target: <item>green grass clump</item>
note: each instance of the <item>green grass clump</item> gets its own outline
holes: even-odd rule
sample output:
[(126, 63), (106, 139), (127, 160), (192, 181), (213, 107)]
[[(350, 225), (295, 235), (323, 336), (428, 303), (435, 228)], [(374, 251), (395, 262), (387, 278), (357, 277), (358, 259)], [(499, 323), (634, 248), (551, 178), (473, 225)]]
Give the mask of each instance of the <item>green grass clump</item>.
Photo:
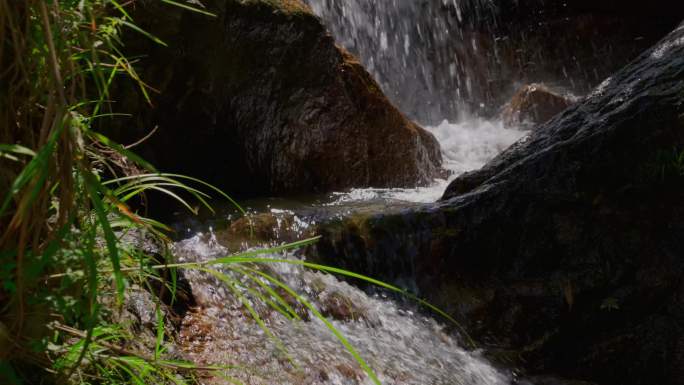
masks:
[[(128, 286), (133, 282), (173, 281), (141, 268), (156, 261), (142, 250), (125, 243), (125, 236), (131, 232), (149, 233), (161, 244), (168, 245), (167, 228), (162, 224), (133, 212), (127, 205), (128, 200), (149, 190), (154, 190), (176, 197), (181, 203), (189, 206), (180, 193), (205, 203), (209, 196), (191, 185), (205, 187), (199, 181), (175, 175), (161, 174), (127, 147), (116, 143), (93, 129), (98, 120), (110, 117), (111, 85), (123, 77), (134, 80), (149, 103), (151, 89), (139, 78), (130, 60), (122, 54), (122, 31), (127, 29), (164, 44), (135, 25), (129, 13), (133, 3), (108, 0), (56, 1), (31, 0), (25, 1), (0, 0), (0, 144), (0, 281), (0, 362), (0, 383), (150, 383), (167, 382), (182, 383), (183, 375), (192, 365), (164, 360), (161, 354), (165, 331), (162, 327), (152, 358), (142, 349), (126, 349), (127, 331), (114, 326), (104, 303), (106, 298), (114, 298), (114, 309), (122, 304)], [(134, 268), (137, 274), (124, 274), (124, 270)]]

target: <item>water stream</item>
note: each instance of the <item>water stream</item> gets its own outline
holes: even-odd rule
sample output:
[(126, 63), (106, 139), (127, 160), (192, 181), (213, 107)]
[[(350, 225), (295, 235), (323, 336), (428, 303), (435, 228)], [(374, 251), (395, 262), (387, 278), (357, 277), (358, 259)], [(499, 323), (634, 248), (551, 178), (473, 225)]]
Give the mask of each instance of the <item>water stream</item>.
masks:
[[(383, 384), (478, 385), (501, 385), (513, 383), (512, 373), (490, 365), (480, 352), (463, 349), (463, 340), (444, 319), (434, 318), (405, 303), (400, 304), (379, 294), (370, 295), (333, 276), (278, 262), (265, 269), (302, 295), (323, 314), (332, 313), (331, 323), (346, 337), (373, 369)], [(191, 314), (185, 321), (182, 344), (190, 358), (199, 363), (241, 365), (251, 369), (234, 371), (238, 381), (253, 384), (373, 384), (345, 348), (324, 323), (299, 304), (298, 310), (305, 321), (292, 321), (258, 300), (250, 299), (270, 330), (283, 342), (284, 349), (264, 332), (246, 311), (238, 298), (221, 282), (205, 273), (190, 272), (188, 276), (202, 311)], [(265, 213), (275, 218), (272, 240), (265, 241), (265, 245), (272, 246), (287, 238), (296, 239), (311, 235), (318, 221), (346, 215), (358, 210), (371, 210), (436, 201), (443, 192), (449, 180), (436, 180), (432, 186), (412, 189), (357, 189), (314, 197), (260, 200), (244, 202), (252, 214)], [(457, 124), (445, 122), (429, 129), (441, 143), (445, 166), (455, 175), (477, 168), (524, 135), (522, 131), (504, 129), (500, 123), (475, 119)], [(224, 232), (218, 236), (206, 226), (186, 226), (188, 238), (176, 244), (176, 252), (183, 262), (199, 261), (222, 257), (236, 250), (247, 250), (255, 246)], [(235, 282), (243, 282), (242, 295), (249, 296), (250, 278), (226, 270)], [(269, 257), (298, 260), (299, 256), (292, 254), (276, 254)], [(213, 218), (211, 224), (229, 221)], [(223, 384), (222, 380), (214, 379), (212, 383)]]
[(469, 118), (457, 123), (450, 123), (445, 120), (440, 125), (424, 127), (433, 134), (439, 142), (441, 147), (444, 168), (450, 172), (450, 177), (446, 179), (436, 179), (432, 185), (427, 187), (384, 189), (366, 188), (354, 189), (350, 191), (334, 193), (330, 204), (340, 204), (376, 200), (424, 203), (434, 202), (440, 198), (450, 181), (462, 173), (480, 168), (499, 153), (526, 135), (525, 131), (507, 128), (498, 120), (491, 121), (480, 118)]
[[(510, 375), (492, 366), (476, 351), (465, 351), (458, 338), (442, 324), (418, 312), (414, 308), (401, 305), (380, 296), (372, 296), (332, 276), (281, 263), (269, 265), (267, 272), (300, 293), (330, 320), (331, 324), (344, 335), (373, 370), (383, 384), (431, 385), (502, 385), (511, 383)], [(257, 301), (250, 301), (279, 342), (270, 337), (246, 312), (238, 297), (211, 275), (191, 271), (188, 276), (198, 302), (205, 310), (187, 316), (181, 341), (188, 355), (196, 362), (208, 364), (238, 365), (248, 369), (231, 372), (240, 381), (257, 384), (373, 384), (371, 380), (325, 324), (302, 306), (292, 305), (303, 321), (293, 321)], [(176, 245), (176, 251), (183, 261), (205, 260), (224, 256), (228, 250), (218, 244), (212, 233), (199, 234)], [(234, 281), (250, 285), (250, 279), (240, 274), (226, 272)], [(241, 295), (249, 295), (247, 290), (240, 288)], [(291, 254), (283, 257), (297, 260)], [(225, 383), (216, 378), (213, 383)]]
[[(431, 186), (411, 189), (354, 189), (316, 197), (262, 200), (244, 203), (255, 213), (268, 213), (276, 218), (278, 231), (282, 231), (281, 213), (289, 216), (285, 230), (304, 236), (316, 225), (316, 218), (344, 215), (360, 208), (421, 204), (438, 200), (451, 179), (464, 172), (478, 168), (526, 134), (523, 130), (505, 129), (500, 121), (476, 118), (464, 101), (466, 95), (475, 95), (470, 65), (443, 57), (437, 61), (427, 58), (447, 54), (445, 42), (457, 35), (472, 50), (478, 50), (477, 41), (469, 40), (443, 17), (444, 10), (425, 1), (307, 0), (313, 9), (324, 19), (339, 42), (358, 55), (394, 101), (411, 116), (440, 123), (425, 126), (440, 141), (445, 168), (451, 172), (450, 179), (436, 180)], [(208, 273), (189, 272), (188, 277), (201, 310), (191, 313), (184, 321), (180, 341), (185, 355), (200, 363), (241, 366), (231, 373), (243, 384), (372, 384), (371, 380), (323, 321), (311, 311), (293, 301), (291, 305), (302, 319), (293, 321), (254, 296), (250, 289), (264, 285), (276, 286), (264, 279), (257, 281), (239, 272), (224, 270), (237, 292)], [(512, 372), (492, 366), (479, 352), (463, 348), (465, 340), (441, 319), (427, 315), (410, 304), (396, 302), (380, 294), (370, 295), (333, 276), (278, 262), (261, 270), (287, 284), (329, 318), (332, 325), (346, 337), (384, 384), (447, 385), (501, 385), (514, 383)], [(230, 253), (223, 235), (217, 238), (212, 226), (231, 221), (224, 213), (200, 223), (185, 222), (181, 229), (188, 238), (176, 244), (176, 253), (182, 261), (200, 261), (224, 256)], [(276, 338), (261, 328), (240, 300), (242, 295)], [(442, 5), (455, 8), (458, 20), (463, 20), (465, 10), (454, 0), (441, 0)], [(207, 384), (231, 383), (225, 379), (215, 377), (206, 379)], [(270, 257), (298, 260), (296, 255), (279, 253)], [(417, 22), (414, 17), (419, 11), (431, 16), (419, 18), (430, 23)], [(244, 243), (241, 249), (255, 246)], [(422, 109), (430, 114), (415, 113)]]
[(390, 99), (408, 116), (425, 124), (439, 123), (443, 119), (455, 120), (486, 106), (487, 83), (493, 81), (500, 76), (497, 65), (488, 62), (488, 57), (482, 51), (489, 48), (482, 46), (483, 42), (471, 30), (472, 22), (491, 23), (496, 13), (496, 8), (491, 1), (475, 0), (306, 0), (316, 14), (322, 18), (338, 42), (360, 58), (364, 65), (374, 76)]

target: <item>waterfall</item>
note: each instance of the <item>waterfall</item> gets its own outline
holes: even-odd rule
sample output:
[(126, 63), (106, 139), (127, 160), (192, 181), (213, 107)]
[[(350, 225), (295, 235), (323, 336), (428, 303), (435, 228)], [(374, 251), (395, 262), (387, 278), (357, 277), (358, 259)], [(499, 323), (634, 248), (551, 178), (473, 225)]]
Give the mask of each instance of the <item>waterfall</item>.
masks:
[(357, 56), (378, 82), (387, 96), (409, 117), (423, 124), (440, 142), (445, 168), (451, 172), (451, 179), (439, 180), (427, 188), (405, 189), (355, 189), (350, 192), (336, 193), (334, 203), (375, 200), (393, 200), (419, 202), (431, 202), (438, 199), (452, 178), (479, 167), (526, 134), (522, 131), (507, 129), (496, 119), (490, 118), (517, 85), (510, 73), (510, 69), (500, 60), (498, 46), (502, 8), (489, 0), (306, 0), (313, 10), (324, 22), (338, 43)]
[(424, 125), (435, 125), (446, 119), (452, 122), (461, 121), (473, 116), (491, 118), (497, 115), (501, 107), (522, 84), (543, 82), (556, 89), (578, 95), (584, 94), (659, 38), (642, 25), (649, 23), (609, 14), (589, 14), (581, 4), (533, 0), (305, 0), (323, 21), (339, 44), (357, 56), (380, 84), (388, 97), (408, 116)]
[(322, 18), (338, 42), (360, 58), (365, 66), (374, 76), (390, 99), (410, 117), (424, 123), (437, 123), (443, 119), (453, 120), (473, 109), (486, 107), (472, 101), (486, 99), (485, 78), (491, 80), (495, 74), (487, 69), (488, 64), (478, 52), (483, 50), (481, 39), (469, 32), (467, 26), (473, 23), (463, 15), (476, 12), (486, 19), (493, 9), (488, 8), (486, 1), (471, 1), (465, 6), (455, 0), (306, 0), (317, 15)]

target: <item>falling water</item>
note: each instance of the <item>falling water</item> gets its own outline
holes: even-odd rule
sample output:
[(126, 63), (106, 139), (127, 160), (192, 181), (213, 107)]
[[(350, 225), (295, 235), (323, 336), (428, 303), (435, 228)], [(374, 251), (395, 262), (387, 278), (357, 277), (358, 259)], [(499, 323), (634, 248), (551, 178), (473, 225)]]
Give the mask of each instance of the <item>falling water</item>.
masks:
[[(501, 11), (495, 2), (484, 0), (306, 0), (316, 14), (320, 16), (339, 44), (357, 55), (379, 83), (387, 95), (408, 116), (421, 122), (440, 142), (445, 167), (450, 173), (450, 178), (436, 180), (427, 188), (403, 189), (385, 189), (363, 188), (333, 194), (333, 204), (375, 200), (393, 200), (415, 202), (432, 202), (439, 198), (450, 181), (464, 172), (478, 168), (526, 134), (522, 131), (506, 128), (495, 118), (484, 119), (478, 116), (487, 114), (499, 107), (500, 99), (492, 96), (493, 90), (513, 89), (515, 85), (498, 56), (497, 37), (493, 36)], [(490, 31), (483, 35), (482, 30)]]
[(446, 120), (435, 126), (424, 127), (433, 134), (440, 143), (443, 161), (443, 167), (450, 173), (447, 179), (437, 179), (428, 187), (408, 188), (356, 188), (349, 191), (333, 193), (329, 204), (336, 205), (380, 200), (425, 203), (434, 202), (440, 198), (451, 181), (462, 173), (480, 168), (488, 161), (515, 142), (525, 136), (527, 132), (514, 129), (505, 128), (500, 120), (489, 121), (479, 118), (470, 118), (457, 123), (450, 123)]
[[(452, 173), (449, 179), (437, 180), (429, 187), (413, 189), (358, 189), (334, 194), (318, 206), (328, 208), (379, 200), (386, 202), (431, 202), (438, 199), (451, 179), (462, 173), (479, 167), (524, 135), (523, 131), (504, 128), (500, 121), (478, 118), (480, 110), (488, 109), (490, 86), (502, 72), (491, 71), (491, 56), (477, 54), (484, 49), (483, 40), (472, 32), (473, 21), (491, 23), (495, 11), (487, 0), (306, 0), (325, 21), (338, 42), (360, 57), (391, 99), (409, 116), (424, 123), (440, 142), (445, 168)], [(191, 313), (184, 321), (180, 340), (185, 354), (197, 363), (239, 365), (245, 369), (234, 371), (238, 381), (251, 384), (372, 384), (368, 377), (324, 322), (305, 309), (298, 308), (303, 320), (294, 322), (252, 296), (249, 303), (278, 341), (256, 323), (239, 298), (251, 296), (248, 288), (256, 282), (240, 274), (227, 271), (239, 294), (206, 273), (188, 272), (188, 278), (201, 310)], [(347, 338), (384, 384), (447, 385), (504, 385), (513, 382), (511, 375), (493, 366), (477, 352), (464, 350), (462, 337), (447, 331), (442, 323), (386, 298), (370, 295), (329, 275), (278, 262), (264, 272), (276, 277), (301, 294), (321, 313), (329, 312), (332, 297), (350, 307), (343, 317), (332, 315), (330, 323)], [(225, 256), (229, 251), (218, 243), (212, 231), (194, 234), (176, 245), (176, 253), (185, 263)], [(293, 222), (296, 226), (309, 225), (308, 218)], [(295, 255), (285, 255), (288, 259), (298, 261)], [(217, 379), (206, 383), (227, 383)], [(271, 214), (282, 211), (269, 207)]]
[[(423, 0), (306, 0), (317, 15), (322, 18), (338, 42), (360, 58), (366, 67), (374, 76), (385, 92), (407, 115), (424, 123), (437, 123), (443, 119), (453, 120), (472, 108), (473, 101), (477, 100), (476, 109), (486, 107), (478, 102), (486, 100), (486, 83), (493, 81), (496, 74), (488, 70), (485, 55), (477, 55), (482, 49), (480, 39), (465, 27), (471, 23), (465, 17), (474, 13), (488, 14), (492, 12), (487, 1)], [(478, 20), (486, 19), (485, 15), (479, 15)]]
[[(585, 2), (532, 0), (305, 0), (322, 19), (338, 43), (356, 55), (374, 76), (390, 99), (411, 118), (425, 125), (436, 125), (445, 119), (452, 122), (465, 120), (468, 116), (492, 117), (497, 114), (502, 104), (523, 84), (540, 82), (576, 95), (586, 94), (604, 79), (662, 36), (648, 31), (660, 29), (655, 21), (641, 19), (617, 19), (609, 15), (587, 16)], [(671, 29), (666, 21), (664, 34)]]

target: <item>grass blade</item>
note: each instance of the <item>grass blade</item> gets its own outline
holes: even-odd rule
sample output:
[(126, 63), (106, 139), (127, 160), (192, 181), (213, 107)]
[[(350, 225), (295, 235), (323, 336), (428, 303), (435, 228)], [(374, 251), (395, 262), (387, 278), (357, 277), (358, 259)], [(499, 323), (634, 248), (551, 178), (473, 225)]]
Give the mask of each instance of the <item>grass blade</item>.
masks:
[(217, 17), (217, 15), (210, 12), (181, 3), (175, 1), (169, 0), (160, 0), (163, 2), (174, 6), (192, 11), (198, 13), (213, 17)]
[(105, 187), (101, 185), (91, 173), (88, 172), (83, 174), (85, 182), (86, 189), (95, 210), (99, 222), (104, 234), (105, 240), (113, 270), (116, 285), (118, 302), (122, 303), (124, 292), (125, 287), (120, 265), (119, 251), (115, 234), (112, 231), (104, 204), (99, 194), (105, 191)]
[(308, 301), (298, 294), (287, 285), (269, 275), (257, 270), (247, 268), (247, 269), (280, 287), (293, 297), (313, 313), (315, 317), (322, 321), (325, 325), (342, 344), (376, 385), (381, 385), (381, 384), (375, 373), (341, 332), (324, 316)]

